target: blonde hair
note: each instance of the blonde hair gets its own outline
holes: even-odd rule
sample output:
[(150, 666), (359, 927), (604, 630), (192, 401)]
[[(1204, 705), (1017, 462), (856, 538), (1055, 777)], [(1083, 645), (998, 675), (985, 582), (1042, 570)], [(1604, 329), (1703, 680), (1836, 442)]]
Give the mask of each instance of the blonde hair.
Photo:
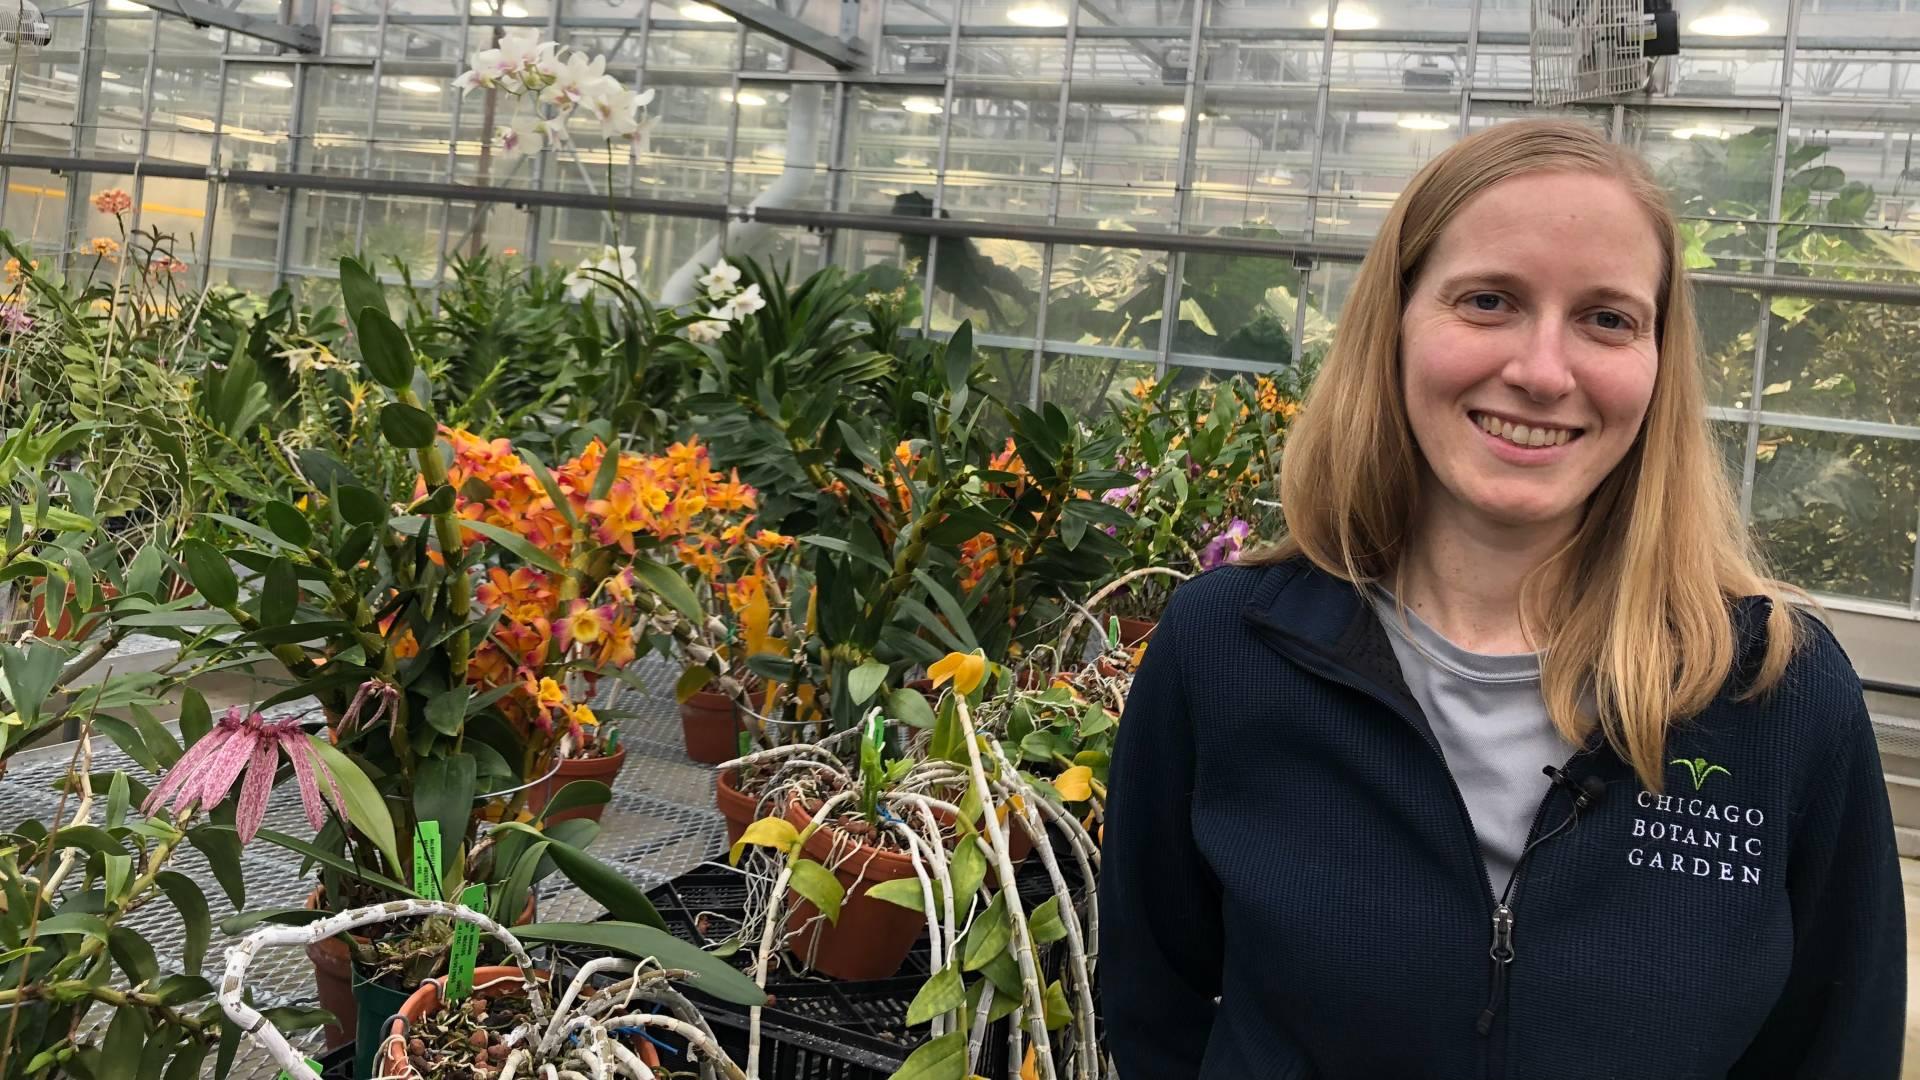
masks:
[(1708, 432), (1691, 288), (1681, 269), (1683, 248), (1664, 192), (1640, 157), (1576, 121), (1532, 120), (1504, 123), (1465, 139), (1428, 163), (1396, 202), (1359, 270), (1328, 358), (1288, 436), (1280, 477), (1285, 536), (1247, 561), (1270, 563), (1300, 557), (1365, 589), (1392, 580), (1402, 565), (1421, 482), (1421, 460), (1410, 429), (1400, 374), (1400, 321), (1411, 287), (1446, 226), (1471, 199), (1504, 179), (1547, 170), (1617, 178), (1639, 203), (1666, 246), (1656, 333), (1660, 360), (1645, 421), (1625, 456), (1594, 492), (1573, 537), (1522, 582), (1522, 611), (1539, 613), (1543, 694), (1552, 722), (1571, 743), (1585, 740), (1596, 726), (1649, 789), (1661, 791), (1668, 727), (1703, 710), (1725, 686), (1738, 654), (1730, 603), (1755, 594), (1772, 600), (1764, 658), (1743, 697), (1771, 688), (1783, 673), (1797, 640), (1787, 596), (1798, 592), (1762, 573)]

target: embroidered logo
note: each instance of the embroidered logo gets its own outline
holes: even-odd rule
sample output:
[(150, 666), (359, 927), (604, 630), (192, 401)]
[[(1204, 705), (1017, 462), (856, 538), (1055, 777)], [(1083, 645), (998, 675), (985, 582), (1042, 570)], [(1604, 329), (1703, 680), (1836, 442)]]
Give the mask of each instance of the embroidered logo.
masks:
[(1700, 791), (1706, 780), (1716, 773), (1727, 775), (1731, 779), (1730, 771), (1719, 765), (1709, 763), (1706, 759), (1697, 757), (1692, 759), (1675, 759), (1668, 764), (1687, 767), (1696, 791)]

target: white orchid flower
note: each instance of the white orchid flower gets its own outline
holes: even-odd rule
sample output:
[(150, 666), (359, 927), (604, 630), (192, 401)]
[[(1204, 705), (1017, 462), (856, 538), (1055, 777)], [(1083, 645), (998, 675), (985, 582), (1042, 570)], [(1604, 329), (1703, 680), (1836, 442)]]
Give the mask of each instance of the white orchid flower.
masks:
[(736, 290), (741, 274), (739, 269), (723, 261), (713, 266), (708, 273), (699, 279), (699, 284), (705, 288), (708, 298), (717, 301), (724, 299)]
[(739, 318), (750, 315), (764, 308), (766, 304), (758, 284), (753, 284), (730, 299), (727, 305), (733, 312), (733, 318)]
[(702, 344), (711, 344), (723, 336), (730, 327), (730, 323), (718, 320), (706, 320), (690, 324), (687, 328), (688, 340)]
[(582, 52), (574, 51), (562, 59), (556, 54), (543, 57), (536, 66), (536, 70), (551, 80), (540, 93), (540, 102), (566, 109), (574, 108), (588, 91), (604, 74), (606, 59), (604, 55), (589, 58)]

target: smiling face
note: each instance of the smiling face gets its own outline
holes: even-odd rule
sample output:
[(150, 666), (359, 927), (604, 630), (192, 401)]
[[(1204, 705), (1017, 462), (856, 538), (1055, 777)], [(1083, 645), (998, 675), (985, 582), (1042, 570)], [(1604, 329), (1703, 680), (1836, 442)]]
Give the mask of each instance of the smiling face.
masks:
[(1544, 172), (1504, 179), (1469, 200), (1445, 227), (1413, 283), (1401, 320), (1402, 381), (1410, 425), (1426, 465), (1422, 507), (1472, 528), (1526, 528), (1570, 532), (1588, 499), (1631, 448), (1650, 403), (1658, 362), (1656, 319), (1664, 266), (1663, 247), (1646, 213), (1620, 181), (1585, 173)]

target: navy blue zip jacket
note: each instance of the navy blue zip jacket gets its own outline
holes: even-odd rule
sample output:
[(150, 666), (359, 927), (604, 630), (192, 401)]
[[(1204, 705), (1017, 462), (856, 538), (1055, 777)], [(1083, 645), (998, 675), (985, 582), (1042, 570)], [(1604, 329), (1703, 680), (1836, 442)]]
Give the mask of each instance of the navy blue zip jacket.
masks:
[[(1300, 562), (1211, 571), (1178, 589), (1131, 689), (1112, 765), (1103, 859), (1099, 969), (1106, 1032), (1121, 1080), (1617, 1078), (1824, 1077), (1865, 1080), (1897, 1077), (1905, 1016), (1903, 896), (1887, 797), (1859, 681), (1835, 640), (1814, 620), (1781, 685), (1755, 702), (1733, 700), (1764, 632), (1764, 599), (1732, 606), (1744, 652), (1727, 692), (1669, 737), (1664, 792), (1655, 796), (1604, 743), (1568, 755), (1568, 785), (1542, 783), (1534, 846), (1517, 870), (1504, 928), (1465, 805), (1372, 608), (1351, 585)], [(1595, 799), (1567, 823), (1583, 785)]]

